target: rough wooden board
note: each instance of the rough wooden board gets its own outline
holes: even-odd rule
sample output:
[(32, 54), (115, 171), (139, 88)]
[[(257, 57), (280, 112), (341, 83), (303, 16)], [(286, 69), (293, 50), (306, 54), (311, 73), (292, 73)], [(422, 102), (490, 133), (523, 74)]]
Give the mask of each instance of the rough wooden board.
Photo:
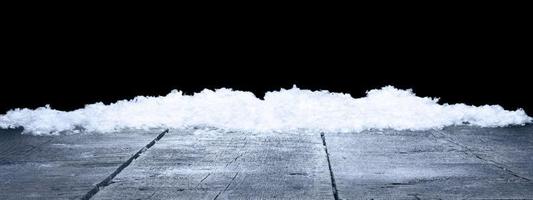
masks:
[(520, 176), (533, 181), (533, 125), (528, 126), (500, 128), (486, 128), (464, 127), (452, 127), (446, 128), (442, 131), (438, 132), (440, 138), (454, 143), (463, 148), (465, 152), (478, 157), (487, 161), (506, 168)]
[(293, 133), (284, 133), (262, 134), (198, 130), (188, 132), (175, 130), (171, 130), (165, 137), (133, 163), (114, 179), (114, 183), (106, 187), (95, 195), (95, 199), (245, 199), (333, 199), (331, 184), (327, 162), (321, 139), (319, 134)]
[[(367, 131), (360, 133), (338, 134), (326, 134), (326, 140), (338, 192), (341, 199), (427, 199), (435, 198), (452, 199), (475, 198), (533, 198), (533, 184), (529, 179), (528, 174), (533, 171), (533, 163), (523, 158), (533, 156), (530, 148), (533, 135), (533, 128), (530, 124), (528, 127), (514, 127), (497, 129), (485, 129), (462, 127), (457, 127), (453, 130), (413, 132), (409, 131)], [(514, 167), (513, 163), (520, 163), (520, 171), (516, 172), (505, 169), (487, 159), (498, 156), (505, 157), (506, 164)], [(462, 129), (470, 130), (470, 136), (463, 135)], [(521, 139), (511, 139), (507, 137), (519, 135)], [(515, 152), (520, 152), (518, 157), (513, 156)], [(491, 151), (482, 151), (488, 147)], [(457, 141), (449, 139), (457, 137)], [(490, 134), (483, 131), (491, 130)], [(512, 135), (508, 132), (517, 132)]]
[[(450, 127), (440, 131), (368, 131), (360, 133), (336, 134), (326, 134), (325, 138), (340, 199), (413, 199), (442, 198), (447, 199), (470, 198), (533, 198), (531, 175), (533, 171), (533, 125), (522, 127), (494, 128)], [(174, 130), (144, 153), (114, 179), (112, 183), (96, 194), (95, 199), (259, 199), (287, 198), (298, 199), (333, 199), (332, 186), (324, 147), (318, 133), (287, 133), (261, 134), (208, 131), (192, 131)], [(21, 135), (16, 131), (0, 130), (0, 199), (69, 199), (78, 198), (85, 194), (134, 154), (157, 136), (161, 131), (79, 135), (62, 136), (58, 137)]]
[(21, 135), (19, 130), (0, 130), (0, 181), (0, 199), (72, 199), (79, 198), (84, 195), (134, 154), (157, 136), (162, 131), (135, 132), (135, 131), (111, 134), (81, 134), (57, 136), (41, 136)]

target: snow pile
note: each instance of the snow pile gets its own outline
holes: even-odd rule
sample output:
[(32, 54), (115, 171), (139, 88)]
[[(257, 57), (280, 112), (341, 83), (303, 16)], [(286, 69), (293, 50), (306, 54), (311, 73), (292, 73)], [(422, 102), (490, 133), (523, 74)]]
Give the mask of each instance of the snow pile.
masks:
[(298, 129), (332, 132), (341, 132), (360, 131), (368, 129), (424, 130), (441, 128), (445, 126), (467, 124), (485, 127), (493, 127), (527, 123), (533, 121), (523, 110), (507, 111), (498, 105), (486, 106), (470, 106), (462, 104), (438, 104), (438, 99), (417, 96), (409, 90), (402, 90), (389, 86), (379, 89), (368, 91), (366, 97), (354, 99), (347, 94), (305, 90), (295, 88), (267, 93), (263, 100), (256, 98), (252, 93), (228, 89), (208, 90), (189, 96), (175, 90), (166, 96), (158, 97), (149, 97), (139, 96), (132, 100), (124, 100), (108, 105), (100, 103), (88, 105), (81, 109), (68, 112), (54, 110), (47, 106), (33, 110), (27, 109), (14, 109), (0, 116), (0, 128), (24, 127), (25, 132), (35, 134), (55, 134), (65, 131), (79, 132), (81, 130), (101, 132), (111, 132), (128, 128), (138, 129), (161, 128), (184, 128), (192, 126), (210, 126), (230, 130), (263, 132), (268, 131), (286, 131)]

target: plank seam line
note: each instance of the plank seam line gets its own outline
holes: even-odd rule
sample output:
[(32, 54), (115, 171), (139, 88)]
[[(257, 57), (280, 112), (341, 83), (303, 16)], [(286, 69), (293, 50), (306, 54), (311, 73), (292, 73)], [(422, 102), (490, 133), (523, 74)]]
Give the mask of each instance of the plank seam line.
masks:
[[(503, 164), (495, 161), (488, 158), (485, 158), (477, 153), (472, 149), (466, 145), (462, 144), (463, 143), (458, 142), (451, 137), (444, 133), (440, 132), (439, 133), (442, 137), (445, 140), (463, 149), (462, 152), (463, 153), (469, 156), (472, 156), (489, 164), (504, 171), (513, 176), (519, 179), (525, 180), (525, 181), (529, 182), (532, 181), (528, 178), (521, 176), (507, 167)], [(439, 137), (432, 133), (431, 133), (434, 137), (439, 138)]]
[(137, 159), (139, 156), (150, 148), (158, 141), (167, 133), (170, 131), (166, 129), (150, 142), (138, 151), (131, 157), (121, 165), (112, 173), (103, 180), (97, 184), (80, 199), (84, 200), (88, 200), (90, 199), (98, 192), (103, 188), (109, 185), (114, 177), (115, 177), (122, 171), (131, 164), (133, 160)]
[(218, 191), (220, 192), (215, 196), (213, 200), (215, 200), (223, 193), (227, 191), (230, 186), (234, 181), (235, 180), (239, 173), (240, 172), (236, 172), (236, 173), (231, 180), (222, 191)]
[(329, 153), (327, 147), (325, 136), (324, 132), (320, 133), (322, 141), (322, 143), (324, 147), (328, 164), (329, 171), (331, 180), (331, 183), (333, 195), (335, 200), (339, 200), (338, 192), (335, 178), (331, 164), (330, 159)]

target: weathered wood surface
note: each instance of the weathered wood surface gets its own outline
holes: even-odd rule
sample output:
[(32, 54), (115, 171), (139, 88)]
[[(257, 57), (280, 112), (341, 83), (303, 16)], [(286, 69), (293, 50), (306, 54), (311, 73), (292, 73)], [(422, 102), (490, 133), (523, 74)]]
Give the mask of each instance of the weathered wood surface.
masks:
[(114, 183), (106, 187), (97, 194), (94, 199), (333, 199), (332, 191), (327, 161), (321, 139), (319, 134), (291, 133), (253, 134), (254, 133), (225, 132), (213, 130), (196, 130), (187, 132), (172, 130), (161, 141), (133, 163), (113, 180)]
[[(0, 199), (79, 199), (112, 174), (120, 166), (126, 166), (91, 198), (93, 199), (334, 199), (334, 190), (340, 199), (468, 199), (472, 198), (507, 199), (533, 199), (533, 124), (522, 127), (492, 128), (450, 127), (440, 131), (367, 131), (359, 133), (330, 133), (321, 137), (320, 133), (307, 133), (299, 131), (287, 133), (254, 133), (226, 132), (214, 129), (171, 130), (155, 143), (151, 143), (163, 130), (145, 131), (129, 131), (113, 134), (83, 134), (56, 136), (41, 136), (21, 135), (19, 131), (0, 130)], [(124, 164), (149, 144), (154, 144), (128, 164)]]
[(456, 127), (447, 128), (441, 131), (367, 131), (359, 133), (339, 134), (325, 134), (339, 197), (343, 199), (461, 199), (481, 198), (498, 199), (533, 199), (533, 186), (531, 174), (533, 173), (533, 126), (529, 125), (525, 127), (491, 128)]
[(507, 169), (518, 176), (531, 180), (533, 180), (533, 125), (522, 127), (498, 128), (451, 127), (444, 129), (439, 137), (457, 145), (469, 154), (493, 164)]
[(136, 152), (156, 137), (162, 131), (128, 132), (112, 134), (81, 134), (57, 136), (41, 136), (21, 135), (19, 130), (0, 130), (0, 199), (75, 199), (80, 198), (93, 188), (97, 184), (108, 176)]

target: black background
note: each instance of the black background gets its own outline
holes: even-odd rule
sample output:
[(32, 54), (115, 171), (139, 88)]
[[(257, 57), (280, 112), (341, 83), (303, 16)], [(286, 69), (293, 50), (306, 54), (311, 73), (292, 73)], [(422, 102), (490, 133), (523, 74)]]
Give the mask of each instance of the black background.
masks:
[(138, 95), (165, 95), (173, 89), (178, 89), (190, 94), (206, 88), (213, 89), (223, 87), (250, 91), (260, 98), (268, 91), (290, 88), (294, 84), (303, 89), (319, 89), (349, 93), (354, 97), (364, 96), (365, 91), (390, 85), (405, 89), (412, 88), (418, 96), (441, 97), (441, 103), (464, 103), (478, 105), (499, 104), (508, 109), (524, 108), (529, 114), (533, 114), (533, 100), (530, 96), (531, 87), (530, 78), (532, 35), (519, 16), (503, 18), (499, 17), (477, 16), (469, 18), (429, 18), (419, 15), (408, 18), (388, 17), (377, 20), (360, 19), (356, 20), (319, 20), (304, 18), (293, 20), (280, 19), (273, 21), (266, 19), (244, 21), (245, 16), (237, 16), (238, 20), (221, 20), (217, 17), (198, 20), (190, 19), (170, 21), (149, 20), (145, 21), (126, 17), (118, 19), (73, 19), (63, 15), (51, 19), (35, 17), (14, 21), (4, 30), (2, 63), (0, 105), (0, 112), (23, 107), (35, 108), (49, 104), (55, 109), (70, 110), (81, 108), (86, 104), (98, 102), (110, 103), (122, 99), (130, 99)]

